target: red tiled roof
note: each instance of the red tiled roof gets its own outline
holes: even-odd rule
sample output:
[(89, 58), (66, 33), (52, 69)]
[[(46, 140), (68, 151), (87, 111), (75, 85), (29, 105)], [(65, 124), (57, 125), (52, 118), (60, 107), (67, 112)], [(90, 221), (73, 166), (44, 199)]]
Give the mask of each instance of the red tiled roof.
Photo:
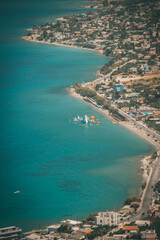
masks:
[(122, 229), (127, 230), (139, 230), (138, 226), (126, 226)]
[(90, 229), (86, 231), (80, 230), (77, 231), (87, 234), (88, 234), (94, 231), (95, 230)]

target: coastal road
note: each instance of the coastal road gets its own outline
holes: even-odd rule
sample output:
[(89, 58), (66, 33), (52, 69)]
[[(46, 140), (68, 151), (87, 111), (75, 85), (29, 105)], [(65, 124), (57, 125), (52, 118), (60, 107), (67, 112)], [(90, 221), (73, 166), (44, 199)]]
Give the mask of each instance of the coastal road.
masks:
[[(132, 123), (133, 123), (136, 128), (141, 130), (142, 131), (147, 135), (152, 137), (156, 140), (160, 142), (160, 136), (156, 131), (149, 128), (143, 123), (139, 121), (136, 121), (135, 119), (125, 112), (123, 110), (119, 109), (114, 105), (112, 103), (112, 107), (117, 108), (117, 109), (119, 113), (120, 113), (124, 116)], [(118, 67), (116, 68), (110, 73), (93, 81), (94, 82), (90, 82), (83, 84), (83, 86), (88, 87), (90, 88), (93, 84), (98, 83), (104, 82), (103, 81), (107, 78), (105, 77), (109, 77)], [(128, 62), (120, 66), (122, 67), (128, 63), (132, 62), (132, 60)], [(102, 95), (100, 94), (96, 93), (100, 96)]]
[[(153, 187), (155, 184), (160, 178), (160, 149), (157, 153), (157, 159), (153, 162), (151, 172), (145, 189), (143, 194), (140, 208), (136, 214), (129, 219), (131, 221), (143, 219), (147, 216), (148, 211), (151, 207), (151, 203), (153, 194)], [(150, 129), (143, 123), (139, 121), (137, 121), (121, 109), (117, 109), (119, 112), (120, 113), (128, 119), (134, 126), (142, 131), (147, 135), (154, 137), (154, 139), (157, 139), (157, 141), (160, 141), (160, 135), (154, 130)]]
[(115, 71), (119, 69), (117, 68), (122, 68), (124, 66), (129, 63), (134, 62), (134, 60), (130, 60), (130, 61), (124, 63), (123, 65), (119, 66), (114, 69), (109, 73), (105, 75), (104, 76), (94, 80), (92, 82), (88, 82), (83, 84), (84, 87), (88, 87), (93, 86), (91, 85), (98, 83), (96, 84), (104, 82), (107, 78), (110, 78), (110, 75)]
[[(160, 177), (160, 150), (158, 150), (156, 160), (153, 162), (151, 172), (145, 189), (143, 193), (142, 199), (142, 203), (136, 215), (135, 215), (129, 220), (137, 220), (144, 219), (147, 215), (148, 211), (151, 207), (152, 198), (153, 194), (153, 190), (155, 183), (159, 181)], [(120, 109), (117, 110), (124, 116), (127, 117), (127, 118), (130, 122), (134, 124), (134, 126), (142, 131), (147, 135), (149, 135), (155, 139), (160, 142), (160, 136), (156, 131), (149, 128), (143, 123), (139, 121), (137, 121), (129, 115), (122, 110)]]
[[(153, 194), (153, 188), (155, 184), (160, 178), (160, 149), (157, 153), (157, 159), (153, 162), (151, 172), (145, 189), (143, 193), (141, 204), (141, 205), (136, 215), (132, 216), (129, 220), (133, 221), (136, 220), (144, 219), (147, 215), (148, 211), (151, 207), (152, 198)], [(147, 135), (149, 135), (155, 139), (156, 140), (160, 142), (160, 136), (156, 131), (149, 128), (143, 123), (139, 121), (138, 121), (128, 114), (122, 110), (121, 109), (117, 109), (119, 112), (120, 113), (128, 119), (128, 121), (132, 123), (136, 128), (141, 130), (142, 131)], [(116, 107), (115, 105), (114, 107)]]
[(160, 142), (160, 136), (156, 131), (149, 128), (143, 123), (139, 121), (137, 121), (128, 114), (123, 111), (124, 110), (118, 109), (119, 113), (120, 113), (127, 118), (130, 122), (134, 124), (134, 126), (142, 131), (144, 131), (146, 135), (149, 135), (155, 139)]
[(151, 202), (153, 194), (153, 187), (155, 184), (160, 178), (160, 152), (158, 152), (158, 156), (154, 163), (153, 163), (152, 167), (152, 171), (150, 177), (150, 178), (146, 187), (142, 201), (142, 204), (139, 210), (135, 216), (134, 217), (133, 216), (134, 220), (138, 220), (142, 219), (147, 216), (147, 213), (148, 211), (151, 207)]

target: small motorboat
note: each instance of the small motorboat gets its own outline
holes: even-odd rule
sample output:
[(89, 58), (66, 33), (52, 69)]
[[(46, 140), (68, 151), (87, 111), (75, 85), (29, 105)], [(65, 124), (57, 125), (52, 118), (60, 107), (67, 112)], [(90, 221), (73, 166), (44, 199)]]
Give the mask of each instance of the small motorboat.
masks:
[(15, 191), (14, 194), (20, 194), (20, 191)]

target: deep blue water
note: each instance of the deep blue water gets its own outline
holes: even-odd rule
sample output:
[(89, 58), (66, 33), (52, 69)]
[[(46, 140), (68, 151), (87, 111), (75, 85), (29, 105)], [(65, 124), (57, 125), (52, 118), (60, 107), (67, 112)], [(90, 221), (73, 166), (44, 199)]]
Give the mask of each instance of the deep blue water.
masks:
[[(58, 17), (72, 13), (85, 12), (81, 7), (86, 1), (76, 1), (62, 0), (58, 1), (32, 0), (8, 0), (1, 4), (1, 39), (0, 51), (1, 55), (0, 62), (1, 69), (0, 80), (0, 187), (0, 226), (18, 225), (26, 231), (36, 227), (41, 227), (58, 221), (66, 217), (79, 219), (87, 216), (89, 213), (107, 209), (116, 209), (122, 205), (124, 199), (131, 194), (137, 194), (142, 180), (139, 174), (139, 158), (152, 151), (153, 147), (136, 135), (107, 119), (91, 106), (70, 96), (66, 88), (76, 82), (88, 81), (96, 77), (94, 73), (109, 59), (95, 52), (34, 43), (23, 41), (20, 37), (25, 34), (25, 29), (37, 24), (53, 21)], [(71, 121), (76, 115), (93, 114), (103, 123), (99, 126), (82, 126), (74, 124)], [(18, 196), (12, 193), (17, 190), (22, 191)]]

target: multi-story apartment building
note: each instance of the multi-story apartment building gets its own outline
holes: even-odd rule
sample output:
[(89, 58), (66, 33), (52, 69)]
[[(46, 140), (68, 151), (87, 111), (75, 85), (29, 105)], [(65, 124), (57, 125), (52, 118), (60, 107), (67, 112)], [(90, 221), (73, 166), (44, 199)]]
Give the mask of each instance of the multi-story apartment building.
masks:
[(12, 227), (0, 228), (0, 240), (16, 240), (20, 239), (22, 230), (21, 229), (14, 226), (10, 226)]
[(111, 211), (107, 211), (105, 212), (100, 212), (99, 211), (98, 216), (95, 217), (95, 221), (96, 225), (107, 225), (111, 226), (114, 225), (118, 225), (120, 222), (121, 215), (119, 213)]

